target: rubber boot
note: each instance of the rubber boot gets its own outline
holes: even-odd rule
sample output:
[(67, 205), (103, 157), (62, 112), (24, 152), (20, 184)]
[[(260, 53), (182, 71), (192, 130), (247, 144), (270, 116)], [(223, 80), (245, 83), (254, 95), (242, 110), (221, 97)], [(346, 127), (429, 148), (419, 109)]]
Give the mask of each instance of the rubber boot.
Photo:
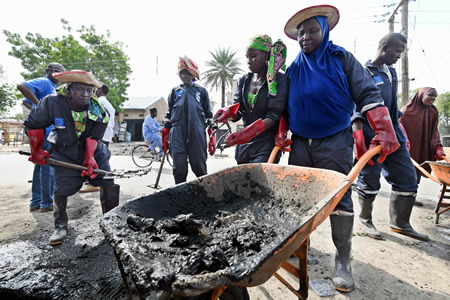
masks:
[(410, 217), (415, 200), (415, 196), (403, 196), (391, 193), (390, 204), (390, 229), (395, 232), (406, 235), (419, 240), (426, 241), (430, 239), (427, 235), (416, 232), (411, 226), (409, 222)]
[(372, 221), (372, 215), (373, 203), (376, 197), (377, 196), (372, 196), (368, 198), (366, 198), (360, 195), (358, 195), (359, 201), (361, 207), (361, 211), (359, 215), (359, 224), (362, 230), (370, 237), (376, 239), (382, 239), (380, 232), (378, 231)]
[(100, 198), (103, 215), (104, 214), (108, 212), (115, 207), (117, 207), (119, 203), (120, 187), (121, 186), (117, 184), (113, 184), (115, 185), (105, 187), (101, 187), (100, 194)]
[(68, 200), (67, 196), (54, 195), (54, 216), (55, 228), (53, 233), (49, 239), (49, 244), (52, 246), (58, 245), (63, 243), (67, 235), (67, 226), (68, 222), (67, 207), (67, 200)]
[(333, 242), (336, 248), (335, 267), (332, 279), (334, 285), (337, 290), (343, 292), (348, 292), (354, 290), (354, 283), (351, 271), (350, 258), (352, 233), (353, 229), (354, 215), (330, 215), (330, 219)]

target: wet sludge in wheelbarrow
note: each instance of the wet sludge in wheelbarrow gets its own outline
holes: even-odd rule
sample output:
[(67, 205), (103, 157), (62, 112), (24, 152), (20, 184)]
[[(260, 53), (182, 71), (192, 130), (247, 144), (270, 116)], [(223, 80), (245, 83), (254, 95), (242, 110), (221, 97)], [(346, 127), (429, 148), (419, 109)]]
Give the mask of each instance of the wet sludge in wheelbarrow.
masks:
[(348, 184), (346, 175), (328, 170), (268, 164), (249, 164), (231, 168), (125, 203), (104, 216), (101, 222), (101, 228), (123, 264), (128, 270), (139, 292), (154, 299), (165, 299), (175, 296), (195, 296), (221, 286), (254, 286), (264, 283), (328, 215), (337, 203), (330, 200)]

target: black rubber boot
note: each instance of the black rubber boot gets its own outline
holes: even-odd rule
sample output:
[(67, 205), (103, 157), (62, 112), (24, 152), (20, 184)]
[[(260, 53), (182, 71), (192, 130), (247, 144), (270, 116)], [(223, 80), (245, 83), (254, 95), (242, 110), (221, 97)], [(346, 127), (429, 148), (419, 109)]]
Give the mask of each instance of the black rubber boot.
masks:
[(403, 196), (391, 193), (390, 204), (390, 229), (395, 232), (406, 235), (419, 240), (426, 241), (430, 239), (427, 235), (416, 232), (411, 226), (409, 222), (410, 217), (415, 200), (415, 196)]
[(330, 215), (330, 219), (333, 242), (336, 248), (335, 267), (332, 278), (333, 284), (338, 291), (347, 292), (354, 290), (354, 283), (351, 271), (350, 258), (352, 233), (353, 229), (354, 215), (342, 216), (344, 215)]
[(120, 185), (116, 184), (114, 184), (114, 185), (106, 187), (102, 187), (100, 191), (100, 198), (103, 215), (104, 214), (108, 212), (119, 205), (120, 187)]
[(63, 243), (67, 235), (67, 226), (68, 222), (67, 207), (67, 203), (68, 197), (66, 196), (54, 195), (54, 215), (55, 229), (53, 233), (49, 239), (49, 244), (52, 246), (58, 245)]
[(372, 221), (372, 215), (373, 203), (376, 197), (377, 196), (371, 196), (370, 198), (366, 198), (360, 195), (358, 195), (359, 201), (361, 207), (361, 211), (359, 215), (359, 224), (362, 230), (370, 237), (376, 239), (382, 239), (380, 232), (378, 231)]

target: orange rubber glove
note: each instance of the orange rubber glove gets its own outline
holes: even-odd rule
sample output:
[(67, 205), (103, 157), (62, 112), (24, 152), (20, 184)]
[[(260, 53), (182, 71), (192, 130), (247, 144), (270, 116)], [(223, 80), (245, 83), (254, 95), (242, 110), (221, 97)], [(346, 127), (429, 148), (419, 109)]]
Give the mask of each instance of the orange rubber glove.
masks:
[(280, 151), (289, 152), (292, 150), (288, 147), (292, 144), (292, 140), (286, 138), (287, 133), (289, 129), (289, 127), (287, 119), (283, 116), (282, 116), (280, 120), (279, 127), (276, 135), (275, 136), (275, 146), (280, 147)]
[(98, 143), (96, 140), (90, 138), (86, 138), (84, 161), (83, 161), (82, 165), (88, 168), (88, 170), (84, 170), (80, 173), (82, 177), (87, 176), (91, 179), (94, 179), (99, 174), (95, 173), (94, 174), (94, 169), (98, 169), (98, 166), (95, 160), (94, 155), (95, 151), (97, 147)]
[[(355, 151), (355, 157), (358, 161), (367, 151), (367, 149), (365, 144), (365, 140), (363, 132), (363, 129), (360, 129), (353, 132), (354, 143)], [(368, 162), (369, 165), (373, 166), (374, 164), (372, 160), (370, 159)]]
[(266, 129), (264, 124), (261, 118), (259, 119), (248, 126), (241, 129), (241, 130), (230, 135), (225, 139), (226, 147), (229, 147), (238, 144), (244, 144), (255, 137), (261, 133)]
[(226, 107), (220, 108), (216, 113), (213, 118), (215, 120), (220, 123), (225, 123), (229, 121), (230, 119), (234, 119), (235, 118), (240, 105), (241, 104), (237, 103)]
[(212, 128), (208, 128), (208, 133), (209, 139), (208, 150), (210, 155), (213, 156), (216, 150), (216, 133)]
[(442, 160), (444, 155), (445, 157), (446, 155), (442, 147), (443, 146), (438, 145), (437, 147), (436, 145), (434, 156), (435, 160)]
[(396, 151), (400, 146), (397, 139), (391, 120), (388, 110), (386, 106), (381, 106), (368, 111), (366, 114), (366, 117), (373, 130), (375, 135), (371, 142), (369, 149), (370, 149), (380, 144), (382, 149), (379, 157), (377, 162), (381, 163), (385, 160), (386, 156)]
[(164, 153), (168, 153), (167, 152), (169, 149), (169, 142), (170, 128), (163, 128), (162, 131), (162, 148)]
[(43, 165), (47, 164), (46, 158), (49, 158), (49, 153), (46, 151), (42, 149), (42, 147), (44, 143), (44, 129), (36, 129), (34, 130), (28, 130), (28, 132), (27, 132), (30, 144), (30, 150), (31, 154), (28, 160), (34, 164)]

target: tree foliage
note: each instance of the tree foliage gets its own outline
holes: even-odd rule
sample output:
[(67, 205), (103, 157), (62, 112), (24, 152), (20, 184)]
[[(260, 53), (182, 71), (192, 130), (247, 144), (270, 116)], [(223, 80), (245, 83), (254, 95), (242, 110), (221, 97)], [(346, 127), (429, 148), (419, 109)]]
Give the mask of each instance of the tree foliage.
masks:
[(439, 116), (440, 120), (443, 125), (447, 126), (449, 125), (450, 117), (450, 92), (444, 92), (437, 96), (436, 105), (439, 112)]
[(203, 73), (205, 84), (208, 85), (216, 90), (221, 90), (221, 107), (225, 107), (225, 100), (226, 88), (230, 87), (231, 89), (233, 77), (237, 74), (242, 71), (239, 60), (233, 57), (236, 55), (236, 51), (232, 51), (228, 48), (226, 49), (220, 48), (213, 52), (209, 51), (213, 58), (213, 59), (206, 62), (206, 64), (209, 69)]
[(14, 86), (10, 84), (6, 83), (3, 83), (1, 79), (2, 79), (4, 74), (3, 68), (4, 67), (0, 66), (0, 116), (6, 116), (6, 115), (11, 107), (12, 108), (16, 103), (19, 98), (16, 91)]
[(25, 80), (36, 78), (45, 75), (45, 69), (48, 63), (53, 62), (58, 62), (62, 64), (66, 70), (72, 70), (76, 69), (90, 71), (100, 80), (110, 87), (110, 92), (108, 95), (108, 99), (114, 107), (118, 110), (120, 106), (127, 98), (126, 91), (129, 86), (129, 77), (131, 74), (131, 69), (129, 65), (129, 58), (123, 50), (124, 46), (122, 42), (117, 41), (113, 42), (110, 41), (111, 36), (109, 31), (105, 34), (98, 34), (92, 25), (89, 27), (83, 26), (73, 34), (73, 30), (65, 19), (61, 19), (62, 27), (67, 33), (61, 37), (47, 38), (38, 33), (32, 33), (28, 32), (23, 39), (19, 34), (3, 30), (11, 49), (8, 54), (19, 59), (26, 72), (21, 73)]

